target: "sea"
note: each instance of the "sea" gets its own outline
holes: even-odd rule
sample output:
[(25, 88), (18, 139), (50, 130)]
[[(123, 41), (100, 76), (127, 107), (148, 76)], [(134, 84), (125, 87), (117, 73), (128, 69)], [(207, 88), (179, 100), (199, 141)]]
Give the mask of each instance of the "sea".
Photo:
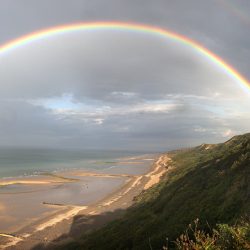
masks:
[(49, 173), (67, 170), (83, 169), (90, 171), (106, 170), (117, 167), (116, 163), (124, 158), (133, 159), (137, 156), (142, 155), (147, 155), (149, 152), (137, 152), (109, 150), (89, 150), (49, 149), (27, 148), (0, 148), (0, 178), (20, 177), (27, 176), (37, 175), (49, 172)]

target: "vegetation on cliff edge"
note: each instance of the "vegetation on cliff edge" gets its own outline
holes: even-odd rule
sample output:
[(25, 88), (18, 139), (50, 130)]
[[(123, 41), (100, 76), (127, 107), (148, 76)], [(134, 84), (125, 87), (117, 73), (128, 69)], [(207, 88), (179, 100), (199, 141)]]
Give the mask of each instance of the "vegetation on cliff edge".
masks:
[[(201, 232), (212, 237), (214, 232), (212, 228), (219, 227), (222, 233), (225, 228), (234, 228), (234, 224), (243, 216), (245, 219), (250, 213), (250, 134), (237, 136), (224, 143), (213, 145), (204, 144), (195, 148), (181, 151), (170, 152), (174, 169), (169, 173), (163, 177), (159, 184), (144, 192), (136, 198), (136, 203), (133, 207), (129, 209), (123, 217), (108, 224), (103, 228), (83, 236), (60, 249), (155, 249), (162, 249), (168, 239), (168, 248), (177, 248), (176, 240), (185, 230), (191, 222), (198, 218)], [(206, 248), (209, 249), (218, 249), (220, 248)], [(221, 249), (232, 249), (227, 247)]]

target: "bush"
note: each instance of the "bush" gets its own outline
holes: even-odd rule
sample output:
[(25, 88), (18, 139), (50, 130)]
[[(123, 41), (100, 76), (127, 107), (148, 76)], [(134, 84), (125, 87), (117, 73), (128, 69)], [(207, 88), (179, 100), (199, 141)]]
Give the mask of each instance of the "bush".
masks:
[[(198, 219), (193, 222), (195, 223), (190, 224), (187, 230), (175, 241), (176, 247), (179, 250), (241, 250), (250, 249), (250, 223), (246, 220), (242, 220), (239, 224), (232, 226), (225, 224), (218, 224), (216, 229), (211, 229), (209, 233), (199, 229), (199, 221)], [(164, 249), (168, 249), (165, 246)]]

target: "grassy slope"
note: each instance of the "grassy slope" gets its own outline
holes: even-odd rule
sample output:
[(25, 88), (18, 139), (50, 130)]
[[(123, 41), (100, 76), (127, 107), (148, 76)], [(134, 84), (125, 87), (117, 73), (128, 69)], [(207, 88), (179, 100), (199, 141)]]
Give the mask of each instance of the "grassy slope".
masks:
[(250, 215), (250, 134), (245, 135), (235, 137), (223, 144), (214, 145), (203, 145), (190, 150), (171, 153), (173, 158), (173, 163), (176, 167), (169, 177), (165, 177), (159, 184), (140, 195), (137, 199), (137, 203), (133, 208), (129, 209), (124, 217), (111, 223), (99, 230), (83, 237), (78, 241), (68, 245), (64, 249), (150, 249), (150, 244), (153, 249), (161, 249), (166, 242), (167, 236), (170, 241), (175, 240), (185, 229), (190, 222), (199, 217), (201, 222), (205, 226), (207, 221), (211, 227), (218, 223), (234, 223), (241, 215)]

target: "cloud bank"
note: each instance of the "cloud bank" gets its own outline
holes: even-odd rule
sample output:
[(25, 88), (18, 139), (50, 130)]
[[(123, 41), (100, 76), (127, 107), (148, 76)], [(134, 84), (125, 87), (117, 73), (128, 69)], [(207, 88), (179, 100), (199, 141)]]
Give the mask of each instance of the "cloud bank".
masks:
[[(250, 109), (249, 94), (245, 93), (234, 80), (229, 77), (219, 68), (195, 51), (173, 41), (155, 36), (133, 32), (109, 31), (91, 31), (66, 34), (38, 41), (5, 54), (0, 59), (0, 146), (20, 146), (68, 148), (129, 149), (155, 151), (173, 149), (177, 147), (186, 147), (205, 142), (217, 142), (226, 139), (235, 134), (248, 132), (250, 121)], [(41, 27), (72, 21), (76, 17), (89, 21), (99, 19), (115, 19), (116, 13), (121, 21), (131, 20), (171, 27), (191, 36), (216, 52), (224, 53), (228, 59), (234, 59), (244, 72), (247, 63), (243, 60), (237, 61), (239, 56), (249, 52), (249, 45), (244, 42), (247, 35), (243, 28), (239, 30), (239, 22), (231, 20), (227, 14), (219, 14), (211, 3), (200, 4), (196, 1), (189, 1), (189, 5), (172, 1), (152, 3), (146, 1), (144, 11), (135, 3), (116, 1), (110, 1), (111, 5), (100, 6), (100, 2), (94, 1), (88, 4), (84, 1), (74, 1), (69, 7), (66, 1), (60, 1), (60, 15), (51, 16), (59, 1), (53, 1), (46, 17), (40, 16), (48, 6), (46, 1), (38, 4), (37, 13), (39, 20), (33, 16), (27, 6), (34, 10), (32, 3), (26, 6), (17, 1), (14, 7), (10, 2), (6, 5), (15, 15), (16, 19), (11, 21), (17, 25), (21, 14), (17, 10), (23, 9), (27, 15), (20, 23), (16, 35), (23, 29), (20, 24), (28, 30)], [(216, 14), (210, 23), (205, 20), (204, 16), (208, 16), (207, 12), (194, 11), (190, 6), (195, 6), (201, 10), (207, 9)], [(229, 39), (230, 31), (222, 28), (229, 20), (235, 36)], [(5, 23), (8, 18), (4, 13), (0, 17)], [(119, 10), (124, 9), (121, 13), (112, 12), (115, 7)], [(6, 31), (6, 39), (14, 35)], [(236, 45), (241, 47), (236, 52)], [(29, 22), (34, 19), (34, 23)]]

